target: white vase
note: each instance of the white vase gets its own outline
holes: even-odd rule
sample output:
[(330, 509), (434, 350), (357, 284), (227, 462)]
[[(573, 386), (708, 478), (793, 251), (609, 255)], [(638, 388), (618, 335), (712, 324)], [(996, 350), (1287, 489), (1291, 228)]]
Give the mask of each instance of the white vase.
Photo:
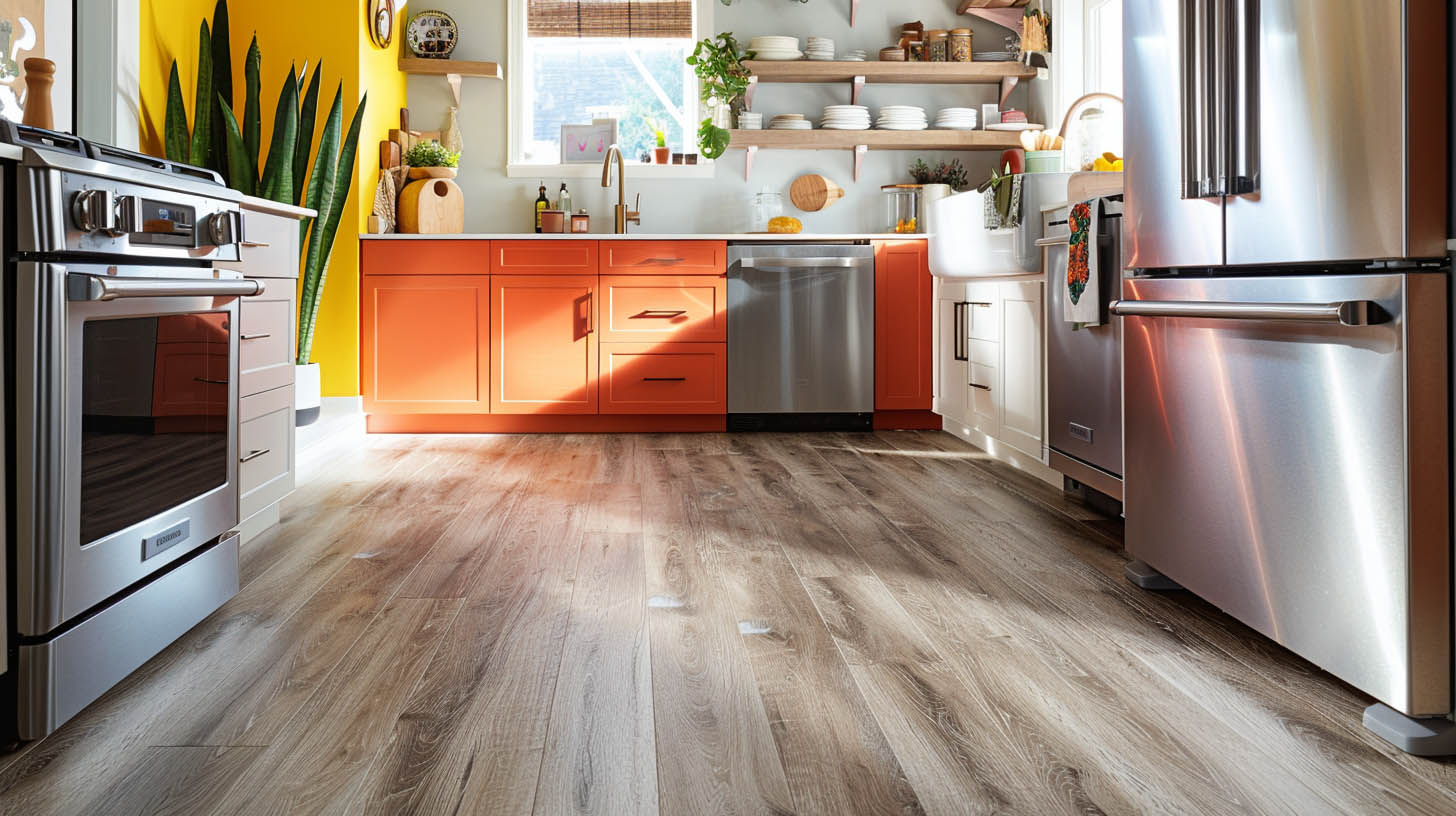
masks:
[(312, 363), (305, 365), (295, 365), (295, 398), (296, 426), (301, 427), (311, 424), (319, 418), (321, 407), (321, 369), (319, 363)]

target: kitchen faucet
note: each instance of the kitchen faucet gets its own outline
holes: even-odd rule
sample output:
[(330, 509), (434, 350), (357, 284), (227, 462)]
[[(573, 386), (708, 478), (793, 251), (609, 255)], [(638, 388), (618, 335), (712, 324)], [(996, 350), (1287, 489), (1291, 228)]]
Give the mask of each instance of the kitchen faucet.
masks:
[[(602, 188), (611, 188), (611, 162), (615, 155), (618, 171), (618, 202), (614, 208), (614, 233), (619, 234), (626, 234), (628, 222), (640, 225), (640, 210), (629, 210), (625, 203), (625, 162), (619, 146), (613, 143), (609, 148), (604, 159), (602, 174)], [(636, 199), (636, 207), (640, 208), (640, 192)]]

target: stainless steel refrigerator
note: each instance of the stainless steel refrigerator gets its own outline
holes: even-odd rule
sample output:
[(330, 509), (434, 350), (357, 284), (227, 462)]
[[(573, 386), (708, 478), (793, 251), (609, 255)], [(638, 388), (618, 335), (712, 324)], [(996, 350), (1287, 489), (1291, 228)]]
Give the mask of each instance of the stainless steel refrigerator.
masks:
[(1422, 753), (1456, 752), (1452, 720), (1452, 565), (1448, 332), (1446, 4), (1440, 0), (1125, 0), (1126, 176), (1122, 299), (1112, 310), (1124, 317), (1125, 482), (1126, 542), (1140, 583), (1156, 585), (1163, 575), (1380, 701), (1365, 713), (1367, 726), (1406, 750)]

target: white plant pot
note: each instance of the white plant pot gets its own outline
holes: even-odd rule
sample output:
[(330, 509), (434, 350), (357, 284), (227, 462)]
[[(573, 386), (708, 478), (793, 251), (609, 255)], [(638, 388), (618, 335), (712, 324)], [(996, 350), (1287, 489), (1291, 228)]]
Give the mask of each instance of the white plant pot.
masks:
[(319, 418), (321, 407), (321, 369), (318, 363), (295, 366), (295, 397), (296, 425), (300, 427), (311, 424)]

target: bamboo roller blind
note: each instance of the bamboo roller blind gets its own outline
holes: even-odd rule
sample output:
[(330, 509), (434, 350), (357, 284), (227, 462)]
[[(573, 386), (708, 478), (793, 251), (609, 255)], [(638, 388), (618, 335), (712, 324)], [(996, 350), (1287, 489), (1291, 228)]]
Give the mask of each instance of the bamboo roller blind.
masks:
[(529, 0), (527, 11), (528, 36), (563, 38), (579, 37), (626, 38), (692, 38), (693, 0)]

